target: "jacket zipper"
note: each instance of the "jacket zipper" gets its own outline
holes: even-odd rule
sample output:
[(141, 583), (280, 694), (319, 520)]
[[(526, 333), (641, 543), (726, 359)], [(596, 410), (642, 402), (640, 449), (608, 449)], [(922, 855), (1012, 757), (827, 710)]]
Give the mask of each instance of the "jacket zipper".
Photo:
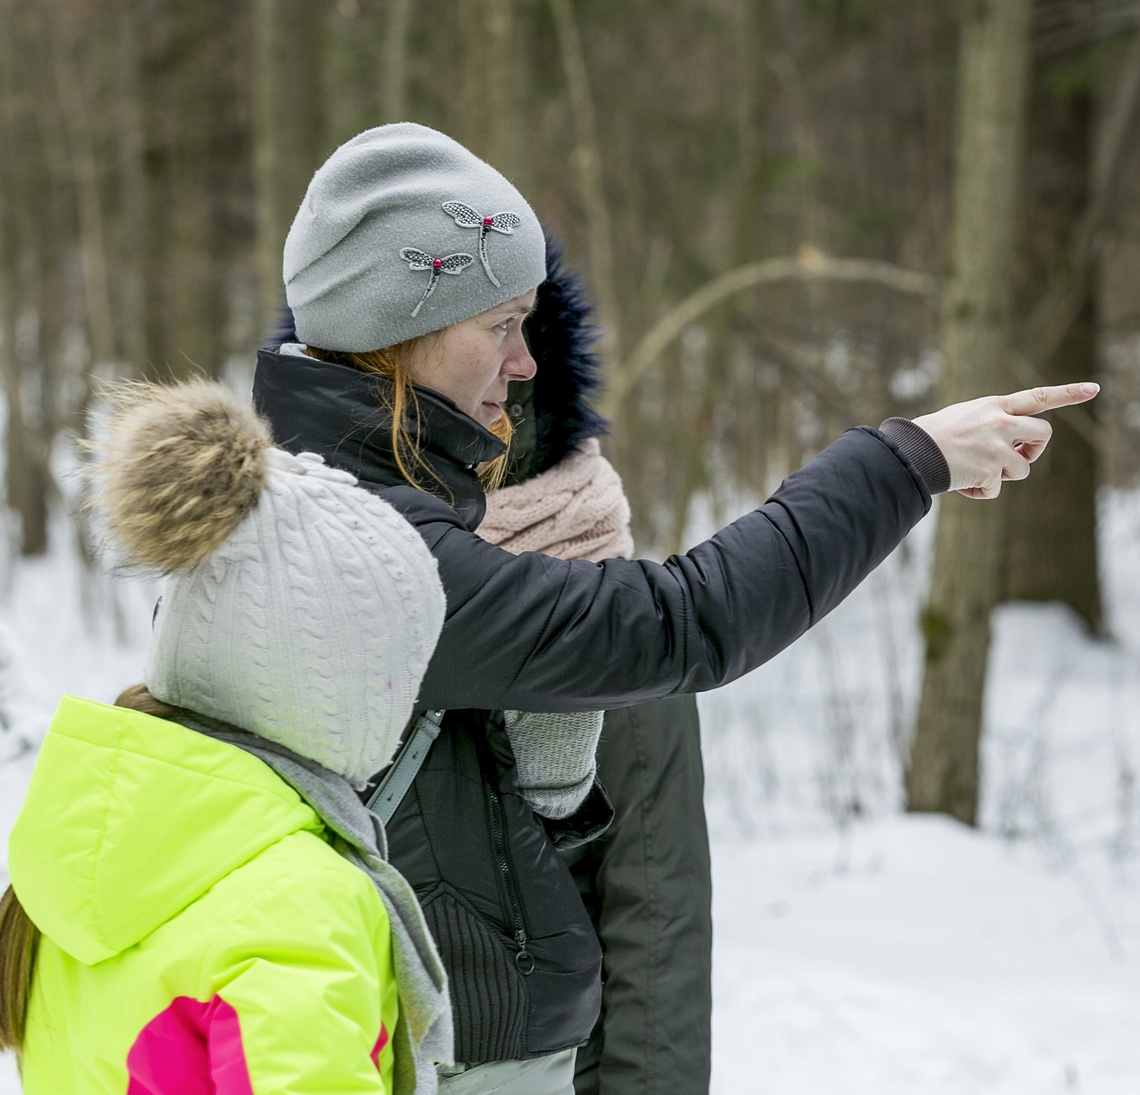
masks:
[(534, 959), (527, 949), (527, 936), (515, 880), (508, 857), (504, 835), (501, 800), (494, 787), (484, 784), (491, 805), (492, 829), (497, 864), (506, 884), (506, 890), (514, 929), (513, 936), (519, 948), (515, 956), (516, 967), (524, 976), (528, 976), (533, 972), (535, 964)]

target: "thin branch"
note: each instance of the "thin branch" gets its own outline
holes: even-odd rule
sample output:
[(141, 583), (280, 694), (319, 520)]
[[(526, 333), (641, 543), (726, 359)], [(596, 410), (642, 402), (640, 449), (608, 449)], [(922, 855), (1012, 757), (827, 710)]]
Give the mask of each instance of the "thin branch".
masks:
[(1135, 29), (1140, 23), (1140, 14), (1132, 0), (1103, 2), (1076, 6), (1069, 0), (1059, 4), (1038, 3), (1035, 7), (1033, 45), (1035, 58), (1042, 59), (1052, 57)]
[[(840, 419), (849, 416), (852, 399), (851, 395), (841, 390), (827, 373), (825, 352), (815, 348), (807, 348), (792, 340), (767, 333), (761, 338), (766, 355), (773, 357), (780, 366), (815, 397), (826, 411)], [(853, 355), (857, 362), (859, 355)]]
[(807, 281), (819, 280), (879, 285), (909, 295), (937, 299), (939, 284), (931, 275), (904, 269), (883, 261), (830, 258), (813, 248), (796, 257), (777, 258), (749, 263), (719, 275), (672, 307), (642, 338), (617, 371), (607, 399), (606, 413), (613, 417), (638, 382), (670, 344), (690, 325), (711, 308), (735, 293), (761, 284), (792, 280)]

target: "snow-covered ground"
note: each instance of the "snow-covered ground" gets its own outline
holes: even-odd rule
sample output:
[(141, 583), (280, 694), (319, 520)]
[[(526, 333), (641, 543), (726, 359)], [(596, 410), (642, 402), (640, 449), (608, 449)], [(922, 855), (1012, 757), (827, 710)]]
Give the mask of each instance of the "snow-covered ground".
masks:
[(842, 1091), (859, 1095), (1086, 1092), (1107, 1095), (1140, 1093), (1140, 548), (1140, 494), (1105, 495), (1101, 512), (1102, 570), (1111, 640), (1091, 639), (1071, 613), (1057, 605), (1006, 605), (996, 614), (986, 704), (980, 832), (941, 818), (902, 815), (899, 751), (917, 701), (922, 656), (914, 620), (926, 578), (931, 521), (824, 624), (749, 678), (702, 699), (715, 877), (714, 1092), (718, 1095), (804, 1095)]
[(1033, 845), (1010, 845), (940, 817), (893, 816), (837, 833), (744, 841), (721, 840), (716, 847), (716, 952), (713, 1090), (720, 1095), (855, 1093), (862, 1095), (1024, 1095), (1074, 1091), (1123, 1095), (1140, 1091), (1140, 874), (1097, 858), (1079, 873), (1051, 868)]
[[(792, 649), (747, 679), (702, 700), (715, 878), (714, 1092), (718, 1095), (804, 1095), (842, 1091), (850, 1095), (1033, 1095), (1070, 1092), (1130, 1095), (1140, 1091), (1140, 510), (1140, 493), (1105, 496), (1102, 515), (1103, 568), (1112, 640), (1090, 640), (1068, 612), (1056, 606), (1007, 606), (997, 614), (986, 713), (981, 830), (901, 813), (901, 751), (917, 695), (922, 657), (914, 623), (926, 577), (930, 521), (843, 607)], [(61, 691), (107, 700), (140, 675), (153, 589), (98, 580), (82, 601), (82, 571), (63, 547), (49, 560), (0, 574), (0, 837), (12, 822), (45, 721)], [(12, 1061), (0, 1060), (0, 1095), (18, 1092)]]

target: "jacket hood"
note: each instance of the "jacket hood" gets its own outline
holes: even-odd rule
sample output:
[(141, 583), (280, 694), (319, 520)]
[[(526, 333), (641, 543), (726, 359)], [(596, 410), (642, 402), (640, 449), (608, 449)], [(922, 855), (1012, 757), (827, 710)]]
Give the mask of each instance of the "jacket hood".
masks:
[(602, 385), (602, 362), (593, 349), (600, 334), (594, 323), (594, 306), (587, 296), (580, 278), (567, 267), (560, 242), (547, 234), (547, 279), (538, 288), (535, 306), (523, 329), (538, 369), (533, 380), (511, 383), (508, 407), (516, 432), (511, 444), (510, 482), (521, 482), (554, 467), (589, 438), (608, 434), (608, 422), (590, 404)]
[(9, 839), (9, 870), (18, 899), (39, 929), (64, 951), (86, 965), (94, 965), (140, 942), (246, 861), (291, 832), (324, 828), (316, 814), (262, 762), (242, 751), (162, 718), (65, 696), (43, 743), (24, 804)]

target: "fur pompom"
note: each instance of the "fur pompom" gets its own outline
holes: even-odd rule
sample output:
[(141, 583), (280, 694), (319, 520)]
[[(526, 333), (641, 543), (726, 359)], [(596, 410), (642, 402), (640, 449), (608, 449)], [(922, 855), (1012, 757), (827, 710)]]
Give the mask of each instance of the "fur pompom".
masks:
[(255, 506), (266, 481), (265, 449), (274, 444), (267, 426), (248, 405), (222, 384), (197, 380), (176, 387), (134, 382), (115, 386), (106, 395), (111, 409), (100, 439), (90, 445), (95, 458), (88, 474), (94, 493), (92, 503), (103, 515), (110, 535), (134, 562), (170, 571), (196, 565), (218, 548)]

